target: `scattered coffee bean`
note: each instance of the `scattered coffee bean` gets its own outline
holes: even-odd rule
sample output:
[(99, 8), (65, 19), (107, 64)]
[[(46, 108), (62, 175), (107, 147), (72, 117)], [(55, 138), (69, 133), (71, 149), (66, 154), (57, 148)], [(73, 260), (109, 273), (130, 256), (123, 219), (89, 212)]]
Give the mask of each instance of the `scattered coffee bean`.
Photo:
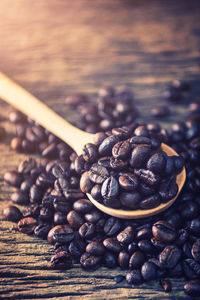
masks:
[(8, 207), (3, 210), (3, 215), (5, 219), (9, 221), (18, 222), (23, 217), (21, 212), (16, 206), (10, 205)]

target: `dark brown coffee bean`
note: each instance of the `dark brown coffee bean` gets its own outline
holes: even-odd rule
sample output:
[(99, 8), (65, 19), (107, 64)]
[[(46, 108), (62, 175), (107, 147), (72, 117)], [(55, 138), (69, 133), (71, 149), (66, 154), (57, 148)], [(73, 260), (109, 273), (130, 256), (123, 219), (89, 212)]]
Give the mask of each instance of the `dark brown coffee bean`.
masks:
[(113, 128), (112, 130), (112, 134), (117, 135), (120, 139), (124, 139), (128, 138), (131, 134), (132, 133), (132, 129), (126, 126), (124, 126), (120, 128)]
[(195, 260), (195, 261), (200, 262), (200, 239), (197, 239), (194, 243), (192, 247), (192, 248), (191, 252), (193, 257)]
[(130, 255), (127, 251), (123, 250), (119, 253), (118, 257), (118, 261), (119, 265), (121, 268), (122, 269), (128, 269), (128, 268), (129, 263)]
[(141, 181), (146, 184), (150, 186), (153, 186), (158, 184), (160, 180), (160, 177), (149, 170), (143, 169), (135, 169), (134, 172), (136, 176), (138, 176)]
[(57, 164), (56, 164), (53, 166), (51, 171), (53, 175), (57, 178), (62, 177), (68, 177), (69, 175), (69, 163), (67, 162), (61, 162)]
[(36, 185), (39, 187), (44, 188), (44, 189), (49, 187), (53, 187), (55, 178), (52, 175), (44, 173), (41, 173), (36, 180)]
[[(188, 238), (188, 234), (187, 230), (183, 229), (180, 229), (178, 232), (178, 234), (176, 239), (174, 243), (178, 246), (182, 246), (187, 240)], [(174, 225), (172, 224), (171, 224), (172, 226)]]
[(194, 297), (199, 297), (200, 295), (200, 279), (195, 279), (197, 280), (192, 280), (187, 282), (184, 286), (184, 290), (187, 295)]
[(30, 189), (29, 195), (30, 197), (30, 202), (33, 203), (40, 203), (42, 199), (42, 195), (43, 193), (41, 189), (41, 188), (34, 184)]
[(100, 264), (102, 260), (102, 257), (100, 256), (91, 255), (91, 254), (86, 252), (86, 253), (83, 254), (80, 259), (81, 267), (84, 269), (88, 270), (92, 269), (93, 270), (99, 267)]
[(116, 268), (118, 266), (118, 262), (116, 254), (112, 253), (113, 252), (106, 251), (106, 254), (105, 252), (103, 260), (105, 267), (109, 268), (113, 269), (111, 268)]
[(33, 234), (34, 230), (37, 225), (37, 220), (31, 217), (27, 217), (22, 219), (18, 222), (18, 230), (23, 233), (28, 234)]
[(104, 225), (104, 232), (106, 235), (107, 236), (111, 236), (119, 232), (119, 231), (121, 227), (121, 223), (119, 219), (114, 217), (109, 217), (106, 221)]
[(63, 177), (59, 177), (55, 180), (54, 185), (54, 189), (62, 195), (64, 195), (64, 197), (66, 193), (67, 193), (70, 186), (69, 184), (69, 180), (65, 177), (61, 176)]
[(159, 105), (151, 109), (151, 115), (154, 117), (158, 118), (162, 118), (168, 116), (170, 113), (169, 107), (165, 105)]
[(163, 241), (158, 240), (154, 237), (152, 237), (151, 240), (152, 245), (159, 250), (163, 250), (166, 246), (166, 243), (162, 242)]
[(65, 196), (66, 200), (70, 200), (68, 201), (73, 202), (79, 199), (85, 198), (85, 194), (78, 189), (68, 189), (67, 191), (66, 189)]
[(156, 174), (160, 174), (163, 170), (164, 169), (166, 164), (166, 160), (165, 156), (163, 152), (158, 152), (154, 153), (148, 160), (147, 163), (147, 169), (148, 169), (154, 173)]
[(110, 251), (114, 252), (115, 253), (119, 253), (122, 249), (121, 245), (120, 244), (116, 239), (112, 238), (108, 238), (103, 241), (103, 245)]
[(85, 161), (88, 162), (92, 163), (97, 159), (98, 155), (97, 148), (94, 144), (89, 143), (85, 145), (83, 149), (83, 154), (82, 154)]
[(113, 199), (117, 197), (119, 189), (118, 181), (114, 178), (116, 177), (110, 176), (112, 177), (108, 177), (103, 183), (101, 189), (101, 194), (103, 198), (108, 199)]
[(182, 218), (186, 220), (190, 220), (193, 219), (199, 215), (199, 208), (197, 203), (193, 201), (187, 201), (184, 203), (180, 205), (182, 206), (179, 206), (179, 212)]
[(130, 258), (129, 263), (129, 268), (132, 269), (136, 269), (140, 268), (143, 263), (145, 262), (145, 258), (142, 252), (141, 251), (137, 251), (133, 253)]
[(71, 228), (75, 229), (79, 229), (80, 227), (84, 222), (83, 218), (82, 217), (79, 213), (74, 210), (71, 210), (67, 215), (67, 220), (69, 224), (71, 227)]
[(14, 170), (10, 171), (9, 171), (4, 174), (4, 179), (6, 183), (12, 186), (16, 187), (20, 187), (21, 184), (24, 178), (24, 176), (20, 173)]
[(104, 180), (105, 180), (109, 177), (109, 173), (107, 169), (106, 168), (95, 163), (96, 164), (93, 164), (88, 173), (90, 180), (95, 183), (100, 184), (104, 182)]
[(32, 204), (28, 206), (23, 212), (23, 217), (33, 217), (35, 218), (39, 216), (40, 210), (40, 205), (36, 204)]
[(57, 225), (54, 227), (49, 231), (47, 239), (50, 244), (55, 244), (57, 242), (65, 244), (71, 242), (74, 237), (74, 233), (72, 229), (69, 225)]
[(143, 282), (143, 278), (142, 278), (140, 270), (134, 269), (136, 270), (134, 270), (127, 272), (126, 277), (126, 281), (128, 284), (132, 284), (135, 285), (139, 284)]
[(98, 242), (94, 241), (94, 242), (89, 243), (86, 248), (86, 252), (96, 256), (102, 256), (104, 254), (105, 250), (105, 248), (103, 244), (101, 243), (103, 242)]
[(151, 139), (147, 137), (141, 136), (134, 136), (130, 138), (129, 139), (129, 143), (130, 143), (132, 148), (136, 146), (137, 145), (151, 145)]
[(97, 184), (93, 186), (90, 192), (91, 196), (96, 200), (97, 200), (97, 201), (102, 199), (101, 190), (101, 185), (99, 184)]
[(28, 203), (29, 201), (27, 194), (21, 191), (17, 191), (11, 194), (11, 200), (13, 203), (23, 205)]
[(122, 188), (129, 191), (133, 191), (134, 190), (138, 187), (139, 183), (137, 177), (132, 173), (123, 173), (123, 175), (119, 176), (119, 183), (121, 187)]
[(113, 158), (119, 159), (123, 159), (127, 158), (130, 154), (131, 148), (129, 141), (125, 140), (126, 141), (121, 141), (115, 144), (112, 149), (112, 155), (115, 157)]
[(141, 268), (141, 272), (142, 276), (146, 282), (147, 281), (152, 280), (157, 278), (157, 269), (155, 265), (153, 263), (149, 262), (145, 262), (142, 266)]
[(90, 211), (91, 212), (85, 214), (85, 220), (90, 223), (97, 223), (98, 220), (101, 219), (101, 213), (97, 210), (94, 210)]
[(170, 243), (174, 241), (176, 237), (177, 234), (175, 229), (169, 224), (165, 221), (163, 220), (161, 220), (153, 224), (152, 228), (152, 232), (154, 236), (156, 239), (166, 243)]
[[(195, 218), (187, 222), (187, 226), (188, 230), (191, 234), (193, 234), (197, 236), (200, 236), (200, 218), (198, 217), (196, 218)], [(191, 206), (191, 213), (193, 209)]]
[(56, 143), (52, 143), (50, 144), (43, 150), (41, 154), (43, 158), (44, 157), (51, 158), (55, 158), (57, 156), (58, 152), (57, 146)]
[(171, 178), (170, 180), (165, 181), (160, 184), (159, 193), (161, 197), (164, 202), (168, 201), (175, 197), (178, 191), (178, 186), (176, 182), (175, 178)]
[(10, 122), (15, 123), (25, 123), (26, 121), (26, 119), (25, 114), (24, 116), (21, 112), (17, 111), (12, 111), (11, 113), (10, 111), (9, 118)]
[(144, 240), (140, 240), (138, 243), (138, 248), (144, 253), (148, 253), (146, 254), (150, 253), (154, 253), (155, 251), (155, 249), (150, 241), (151, 240), (145, 239)]
[(156, 192), (154, 187), (148, 185), (142, 182), (141, 182), (139, 186), (139, 191), (145, 196), (150, 196), (154, 194)]
[(52, 209), (53, 208), (47, 207), (42, 207), (40, 210), (39, 221), (44, 222), (51, 222), (53, 220), (54, 212)]
[(95, 233), (95, 225), (91, 223), (85, 222), (87, 223), (82, 224), (80, 228), (79, 229), (79, 233), (82, 238), (88, 239), (93, 237)]
[(60, 270), (61, 269), (65, 270), (66, 269), (70, 269), (72, 266), (72, 260), (71, 256), (68, 252), (64, 251), (62, 251), (53, 255), (50, 262), (51, 264), (51, 268)]
[(121, 204), (127, 207), (134, 209), (138, 208), (138, 205), (141, 199), (140, 193), (135, 191), (131, 192), (124, 192), (120, 193), (120, 198)]
[(181, 257), (181, 251), (175, 246), (166, 246), (160, 254), (159, 256), (159, 260), (162, 265), (166, 268), (167, 268), (171, 269), (172, 268), (178, 263)]
[(200, 264), (193, 259), (187, 258), (189, 259), (186, 259), (182, 262), (183, 266), (184, 273), (187, 278), (192, 279), (196, 279), (200, 277)]
[(136, 237), (137, 241), (151, 238), (152, 236), (152, 232), (151, 228), (144, 228), (142, 229), (141, 229), (137, 232)]
[(113, 157), (111, 157), (110, 160), (110, 167), (111, 167), (113, 171), (117, 171), (124, 170), (127, 166), (127, 161), (116, 159)]
[(66, 216), (64, 213), (58, 211), (54, 213), (54, 218), (53, 216), (54, 224), (57, 225), (62, 225), (67, 223)]
[(135, 168), (141, 168), (144, 164), (147, 159), (150, 155), (151, 151), (151, 147), (147, 145), (137, 145), (133, 150), (131, 154), (131, 157), (129, 162), (132, 167)]
[(74, 210), (80, 213), (86, 213), (90, 211), (91, 211), (92, 207), (93, 209), (93, 204), (89, 201), (91, 200), (85, 199), (80, 199), (76, 201), (75, 201), (73, 205)]
[(83, 253), (85, 252), (86, 244), (84, 240), (83, 240), (79, 234), (80, 233), (75, 232), (74, 238), (71, 242), (69, 246), (68, 250), (72, 256), (76, 258), (80, 258)]
[(50, 225), (46, 224), (40, 224), (36, 226), (34, 230), (34, 235), (41, 238), (46, 239), (49, 231), (50, 231), (51, 227)]
[(11, 139), (10, 146), (11, 149), (17, 152), (21, 152), (23, 149), (22, 144), (22, 140), (23, 142), (22, 138), (18, 137), (15, 137)]
[(3, 211), (3, 215), (6, 220), (10, 221), (17, 222), (23, 217), (21, 211), (15, 206), (9, 205), (11, 206), (6, 207)]
[(59, 212), (65, 213), (65, 214), (69, 212), (71, 209), (71, 203), (67, 201), (64, 197), (54, 197), (53, 204), (55, 210)]
[(115, 198), (116, 199), (103, 199), (103, 204), (106, 206), (114, 208), (120, 208), (121, 206), (121, 201), (120, 203), (119, 199)]
[(21, 191), (26, 193), (29, 194), (31, 186), (34, 184), (34, 180), (30, 177), (28, 178), (21, 183), (20, 188)]
[(117, 240), (122, 244), (128, 244), (132, 242), (135, 234), (133, 228), (130, 226), (127, 227), (117, 235)]
[(18, 167), (18, 172), (21, 173), (26, 174), (24, 175), (30, 174), (31, 170), (37, 167), (37, 163), (36, 163), (35, 159), (34, 159), (30, 157), (26, 159), (21, 162)]
[(157, 193), (147, 198), (142, 200), (141, 202), (140, 200), (139, 207), (142, 209), (151, 209), (157, 207), (161, 202), (161, 198), (159, 194)]

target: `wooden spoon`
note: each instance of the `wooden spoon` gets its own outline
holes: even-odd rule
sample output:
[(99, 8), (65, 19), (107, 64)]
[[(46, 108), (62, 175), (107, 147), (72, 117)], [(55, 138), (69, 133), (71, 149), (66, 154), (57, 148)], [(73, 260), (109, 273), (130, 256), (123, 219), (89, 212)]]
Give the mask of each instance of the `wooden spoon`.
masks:
[[(12, 105), (23, 113), (31, 118), (65, 142), (71, 146), (79, 156), (82, 152), (83, 146), (87, 143), (92, 143), (94, 134), (87, 133), (75, 127), (69, 123), (32, 95), (20, 86), (14, 82), (6, 76), (0, 72), (0, 97), (7, 102)], [(176, 181), (178, 185), (178, 191), (176, 196), (172, 199), (166, 203), (163, 203), (156, 207), (152, 209), (142, 210), (127, 210), (115, 209), (105, 206), (94, 200), (90, 194), (87, 195), (91, 202), (100, 210), (110, 215), (120, 218), (131, 219), (135, 219), (148, 217), (156, 214), (163, 211), (172, 205), (180, 193), (185, 181), (186, 177), (186, 172), (184, 167), (182, 171), (177, 177)], [(174, 150), (165, 144), (162, 144), (161, 147), (166, 152), (168, 156), (178, 155)]]

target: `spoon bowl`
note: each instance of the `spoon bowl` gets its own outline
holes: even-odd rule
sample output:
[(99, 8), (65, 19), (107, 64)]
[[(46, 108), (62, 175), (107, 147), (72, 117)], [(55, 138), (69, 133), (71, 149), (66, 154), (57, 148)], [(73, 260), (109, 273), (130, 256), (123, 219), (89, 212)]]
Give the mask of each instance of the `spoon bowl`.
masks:
[[(85, 144), (94, 142), (93, 141), (94, 134), (87, 133), (77, 128), (69, 123), (32, 95), (5, 75), (0, 72), (0, 98), (7, 102), (38, 123), (52, 133), (71, 146), (78, 155), (80, 155)], [(168, 202), (160, 204), (160, 205), (152, 209), (142, 210), (128, 210), (114, 209), (106, 206), (94, 200), (90, 194), (86, 194), (90, 200), (97, 208), (105, 213), (119, 218), (132, 219), (145, 218), (156, 214), (163, 211), (172, 205), (180, 193), (186, 178), (186, 171), (184, 167), (180, 174), (178, 174), (176, 180), (178, 187), (178, 191), (176, 196)], [(179, 155), (174, 150), (165, 144), (162, 144), (162, 149), (166, 152), (168, 156)]]

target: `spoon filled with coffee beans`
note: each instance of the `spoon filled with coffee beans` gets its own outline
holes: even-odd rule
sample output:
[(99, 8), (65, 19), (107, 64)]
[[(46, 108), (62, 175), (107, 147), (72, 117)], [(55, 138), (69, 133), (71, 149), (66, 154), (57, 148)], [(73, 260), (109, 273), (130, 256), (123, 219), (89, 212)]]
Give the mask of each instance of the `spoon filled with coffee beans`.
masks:
[(108, 214), (119, 218), (132, 219), (145, 218), (156, 214), (163, 211), (172, 205), (182, 190), (186, 177), (186, 172), (182, 158), (170, 147), (164, 143), (161, 135), (150, 129), (149, 131), (138, 125), (136, 122), (131, 125), (115, 128), (106, 132), (99, 132), (95, 134), (87, 133), (73, 126), (28, 92), (3, 74), (0, 72), (0, 97), (7, 102), (38, 123), (46, 129), (68, 144), (74, 149), (78, 156), (75, 161), (76, 168), (81, 176), (80, 185), (82, 192), (86, 193), (91, 202), (100, 210)]

